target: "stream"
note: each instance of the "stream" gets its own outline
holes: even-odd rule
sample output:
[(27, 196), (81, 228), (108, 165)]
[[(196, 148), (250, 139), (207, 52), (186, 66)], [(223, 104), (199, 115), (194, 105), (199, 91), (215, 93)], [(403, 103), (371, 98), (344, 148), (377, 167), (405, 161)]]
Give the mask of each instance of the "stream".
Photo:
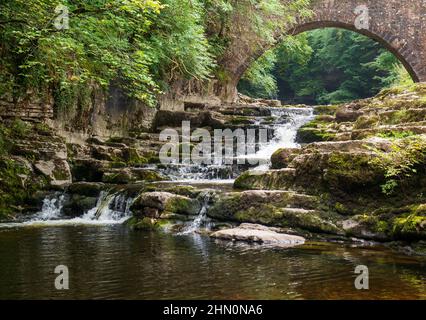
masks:
[[(63, 298), (94, 299), (351, 299), (355, 298), (378, 299), (426, 299), (426, 258), (409, 256), (395, 252), (381, 245), (364, 242), (355, 244), (308, 242), (304, 245), (289, 249), (283, 249), (224, 242), (211, 239), (196, 232), (202, 227), (208, 228), (210, 221), (205, 217), (210, 194), (205, 194), (205, 202), (198, 215), (180, 233), (133, 231), (123, 224), (131, 216), (130, 207), (133, 199), (118, 192), (102, 192), (99, 196), (96, 206), (80, 217), (66, 218), (61, 210), (67, 194), (55, 193), (45, 199), (41, 211), (20, 221), (0, 223), (0, 299), (59, 299)], [(169, 180), (160, 183), (175, 185), (187, 185), (218, 190), (231, 190), (235, 179), (247, 166), (219, 164), (211, 166), (180, 165), (158, 166), (153, 168), (168, 176)], [(309, 108), (300, 109), (296, 108), (288, 109), (271, 109), (274, 121), (265, 123), (260, 117), (255, 125), (273, 130), (274, 135), (268, 144), (258, 147), (256, 153), (245, 156), (267, 161), (278, 148), (299, 146), (295, 141), (298, 128), (313, 118), (313, 110)], [(70, 272), (70, 290), (57, 291), (54, 286), (55, 275), (54, 270), (57, 265), (66, 265)], [(360, 291), (354, 287), (356, 265), (368, 265), (370, 273), (370, 290)], [(260, 170), (269, 168), (267, 164), (254, 168)]]

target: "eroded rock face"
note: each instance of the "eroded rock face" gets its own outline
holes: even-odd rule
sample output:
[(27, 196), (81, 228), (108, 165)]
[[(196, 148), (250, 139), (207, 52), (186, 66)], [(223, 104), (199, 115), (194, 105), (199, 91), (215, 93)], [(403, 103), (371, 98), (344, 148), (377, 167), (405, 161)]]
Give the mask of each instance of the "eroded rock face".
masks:
[(47, 178), (52, 186), (62, 186), (69, 185), (72, 181), (72, 177), (70, 167), (66, 160), (58, 159), (47, 161), (40, 160), (34, 164), (35, 169), (37, 170)]
[(247, 191), (245, 192), (235, 192), (222, 195), (206, 213), (209, 217), (224, 221), (234, 221), (292, 228), (297, 228), (305, 231), (334, 234), (342, 234), (343, 230), (334, 223), (338, 220), (334, 214), (321, 211), (321, 206), (319, 200), (315, 197), (293, 192), (279, 191)]
[(390, 89), (374, 98), (356, 101), (346, 105), (320, 107), (316, 108), (317, 118), (303, 127), (300, 133), (309, 143), (299, 150), (285, 149), (278, 150), (271, 159), (274, 170), (244, 172), (235, 182), (235, 187), (244, 190), (292, 190), (318, 196), (321, 204), (313, 210), (296, 206), (288, 208), (273, 202), (254, 205), (249, 202), (245, 205), (235, 197), (226, 197), (212, 209), (213, 215), (221, 213), (238, 221), (284, 226), (317, 232), (382, 241), (400, 240), (409, 241), (425, 240), (425, 213), (423, 204), (426, 187), (426, 158), (420, 150), (425, 150), (426, 138), (424, 128), (426, 124), (426, 89), (423, 83), (404, 89)]
[(211, 234), (211, 237), (218, 239), (233, 241), (241, 241), (251, 243), (257, 243), (261, 244), (274, 245), (284, 247), (291, 247), (303, 244), (306, 241), (303, 237), (281, 233), (279, 228), (270, 228), (260, 225), (243, 223), (239, 227), (217, 231)]

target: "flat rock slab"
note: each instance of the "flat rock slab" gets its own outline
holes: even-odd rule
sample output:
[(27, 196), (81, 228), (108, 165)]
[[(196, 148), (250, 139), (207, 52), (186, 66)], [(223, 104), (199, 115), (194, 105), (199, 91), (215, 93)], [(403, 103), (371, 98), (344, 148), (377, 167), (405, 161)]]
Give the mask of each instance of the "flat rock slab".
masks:
[(218, 239), (233, 241), (242, 241), (250, 243), (255, 243), (288, 247), (291, 247), (299, 245), (304, 244), (305, 240), (303, 237), (281, 233), (280, 233), (278, 228), (270, 228), (265, 226), (254, 224), (249, 224), (243, 223), (239, 227), (217, 231), (211, 234), (211, 237)]

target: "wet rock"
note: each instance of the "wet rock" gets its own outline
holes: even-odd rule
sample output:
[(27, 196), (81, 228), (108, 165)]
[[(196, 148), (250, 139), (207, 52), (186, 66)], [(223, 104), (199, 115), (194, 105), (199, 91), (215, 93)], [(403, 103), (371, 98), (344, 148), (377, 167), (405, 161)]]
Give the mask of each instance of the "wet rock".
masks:
[(226, 229), (215, 232), (210, 236), (214, 238), (232, 241), (242, 241), (252, 243), (256, 243), (289, 247), (295, 246), (303, 244), (306, 241), (303, 237), (281, 233), (278, 228), (269, 228), (261, 225), (253, 224), (241, 224), (238, 228)]
[(243, 190), (286, 190), (293, 185), (295, 177), (295, 169), (289, 168), (284, 169), (264, 171), (251, 170), (253, 171), (247, 171), (242, 174), (235, 180), (234, 185), (235, 188)]
[(143, 193), (138, 197), (136, 198), (131, 207), (132, 212), (136, 214), (143, 215), (148, 212), (146, 208), (152, 208), (158, 210), (158, 213), (167, 212), (188, 215), (197, 215), (201, 208), (200, 202), (195, 199), (166, 192), (146, 192), (148, 193)]
[(117, 170), (109, 172), (105, 172), (103, 175), (102, 180), (104, 183), (115, 184), (119, 184), (119, 185), (123, 184), (127, 184), (133, 181), (133, 178), (131, 173), (129, 169), (125, 169), (121, 170)]
[(296, 142), (304, 144), (323, 141), (330, 141), (334, 139), (336, 134), (337, 133), (333, 130), (326, 129), (320, 128), (316, 128), (302, 126), (297, 133), (296, 138)]
[(275, 152), (272, 156), (271, 159), (272, 169), (283, 169), (288, 167), (288, 166), (294, 158), (300, 151), (300, 149), (296, 148), (283, 148), (285, 149), (280, 149)]
[(144, 217), (140, 219), (136, 217), (131, 217), (126, 223), (129, 227), (135, 230), (153, 231), (158, 230), (161, 226), (161, 224), (159, 220), (154, 218), (148, 217)]
[(255, 223), (271, 226), (276, 226), (302, 229), (308, 231), (335, 234), (343, 234), (341, 228), (337, 227), (336, 223), (340, 217), (330, 212), (320, 210), (320, 203), (316, 197), (300, 194), (294, 192), (266, 191), (247, 191), (245, 192), (235, 192), (222, 195), (208, 210), (207, 215), (212, 218), (223, 221), (231, 221)]
[(157, 172), (156, 171), (143, 168), (131, 168), (131, 173), (133, 180), (138, 181), (153, 182), (158, 181), (162, 181), (167, 179), (166, 177)]
[(208, 111), (196, 113), (184, 112), (179, 112), (164, 110), (159, 110), (156, 115), (154, 122), (155, 128), (159, 129), (164, 127), (173, 128), (180, 128), (183, 121), (190, 121), (193, 128), (207, 127), (216, 128), (223, 128), (225, 123), (220, 114), (213, 112)]
[(72, 167), (72, 170), (74, 181), (99, 182), (102, 182), (103, 177), (104, 173), (104, 164), (102, 161), (89, 158), (85, 158), (83, 159), (74, 159)]
[(72, 177), (70, 167), (67, 161), (62, 159), (53, 159), (55, 160), (46, 161), (40, 160), (34, 164), (35, 169), (46, 177), (50, 182), (51, 186), (64, 186), (70, 184), (72, 181)]
[(71, 217), (76, 217), (81, 216), (96, 206), (98, 199), (97, 197), (90, 197), (82, 195), (74, 194), (68, 197), (64, 203), (62, 211), (64, 215)]
[(83, 182), (72, 183), (68, 188), (67, 191), (70, 194), (75, 194), (88, 197), (98, 197), (101, 191), (105, 189), (105, 185), (103, 183)]

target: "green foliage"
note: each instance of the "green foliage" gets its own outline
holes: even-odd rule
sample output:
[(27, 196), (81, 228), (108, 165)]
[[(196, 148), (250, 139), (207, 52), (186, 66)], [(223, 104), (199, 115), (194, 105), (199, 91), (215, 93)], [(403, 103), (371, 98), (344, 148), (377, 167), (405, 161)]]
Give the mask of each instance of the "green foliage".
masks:
[(413, 132), (411, 131), (404, 131), (398, 132), (400, 131), (391, 131), (389, 132), (376, 134), (376, 136), (384, 138), (395, 139), (401, 139), (412, 136), (417, 135)]
[(422, 168), (426, 162), (426, 140), (421, 136), (414, 136), (398, 140), (393, 143), (391, 152), (385, 152), (376, 150), (377, 157), (371, 160), (370, 164), (377, 167), (383, 171), (385, 176), (386, 181), (382, 186), (382, 192), (387, 195), (393, 194), (397, 188), (402, 187), (404, 183), (417, 174)]
[[(298, 103), (323, 104), (335, 104), (372, 96), (378, 93), (382, 88), (404, 84), (409, 85), (413, 83), (409, 74), (393, 54), (380, 46), (377, 42), (363, 35), (342, 29), (326, 28), (303, 33), (295, 37), (288, 37), (271, 52), (266, 54), (275, 59), (261, 58), (247, 71), (239, 88), (243, 92), (252, 96), (264, 97), (266, 92), (271, 92), (274, 97), (278, 95), (281, 100), (293, 100)], [(270, 86), (275, 79), (275, 87)]]
[(260, 98), (273, 98), (277, 96), (278, 90), (278, 86), (275, 77), (271, 74), (274, 68), (276, 63), (276, 57), (275, 52), (271, 50), (264, 54), (261, 58), (254, 62), (241, 80), (239, 84), (239, 91), (244, 94), (249, 95), (255, 95)]
[(104, 0), (100, 1), (66, 0), (60, 2), (69, 8), (69, 29), (57, 30), (54, 25), (58, 15), (54, 10), (60, 1), (50, 0), (12, 0), (0, 5), (0, 57), (1, 61), (0, 76), (0, 96), (6, 95), (16, 97), (25, 95), (29, 90), (40, 93), (54, 92), (55, 100), (61, 108), (84, 104), (90, 99), (90, 92), (81, 92), (86, 87), (96, 87), (107, 88), (113, 80), (119, 80), (119, 84), (128, 94), (150, 105), (155, 104), (156, 95), (164, 88), (162, 84), (180, 76), (205, 79), (214, 65), (204, 33), (202, 1), (174, 0)]

